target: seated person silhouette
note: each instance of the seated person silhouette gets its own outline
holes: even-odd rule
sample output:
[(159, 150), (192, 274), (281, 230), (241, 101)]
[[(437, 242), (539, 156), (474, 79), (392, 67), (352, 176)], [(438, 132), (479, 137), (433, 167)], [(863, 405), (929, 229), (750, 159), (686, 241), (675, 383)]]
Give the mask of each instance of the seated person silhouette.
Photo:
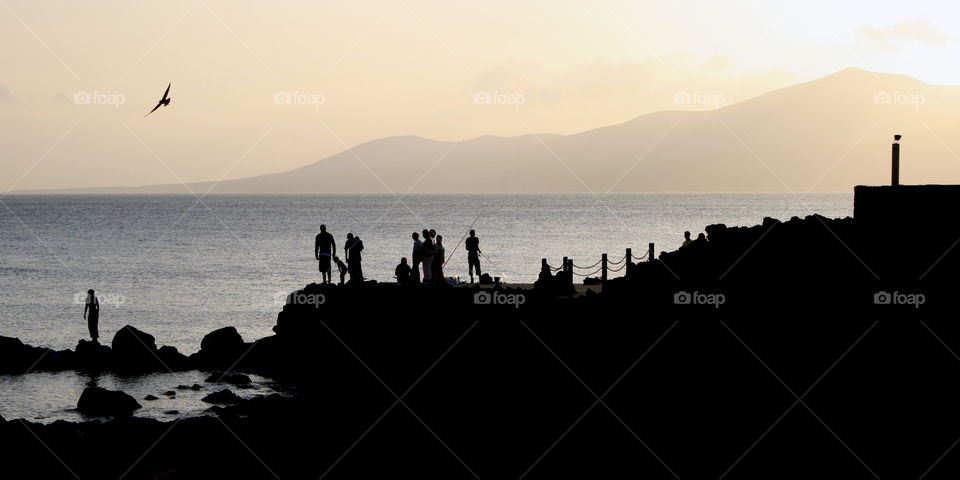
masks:
[(404, 285), (411, 283), (411, 278), (412, 270), (405, 257), (401, 258), (401, 262), (397, 266), (395, 270), (395, 275), (397, 280), (397, 284)]

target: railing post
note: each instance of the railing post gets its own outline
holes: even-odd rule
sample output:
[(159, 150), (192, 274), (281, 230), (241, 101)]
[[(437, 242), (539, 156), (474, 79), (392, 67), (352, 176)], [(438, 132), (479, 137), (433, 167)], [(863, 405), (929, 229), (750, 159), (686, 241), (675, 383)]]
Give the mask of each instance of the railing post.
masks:
[(626, 248), (625, 257), (628, 265), (632, 265), (632, 249), (630, 248)]
[(604, 288), (607, 281), (608, 275), (608, 257), (607, 253), (603, 253), (601, 261), (602, 266), (601, 285)]
[(655, 246), (653, 242), (649, 243), (648, 252), (648, 262), (652, 262), (655, 258), (654, 251), (655, 253)]
[(543, 258), (542, 260), (541, 267), (541, 271), (549, 271), (548, 263), (546, 258)]
[(562, 270), (560, 270), (564, 273), (568, 273), (568, 266), (569, 268), (568, 261), (568, 257), (563, 257)]
[(569, 259), (568, 260), (568, 269), (570, 281), (570, 284), (573, 285), (574, 283), (574, 262), (572, 258), (571, 258)]

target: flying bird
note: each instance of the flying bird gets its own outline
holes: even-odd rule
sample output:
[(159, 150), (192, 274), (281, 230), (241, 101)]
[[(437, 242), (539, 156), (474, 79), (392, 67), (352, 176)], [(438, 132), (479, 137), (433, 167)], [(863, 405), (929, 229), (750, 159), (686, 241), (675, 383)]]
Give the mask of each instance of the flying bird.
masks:
[(168, 86), (163, 96), (155, 107), (149, 112), (145, 116), (145, 117), (149, 115), (158, 109), (162, 106), (166, 106), (170, 104), (170, 99), (168, 96), (170, 89), (170, 83), (168, 83)]

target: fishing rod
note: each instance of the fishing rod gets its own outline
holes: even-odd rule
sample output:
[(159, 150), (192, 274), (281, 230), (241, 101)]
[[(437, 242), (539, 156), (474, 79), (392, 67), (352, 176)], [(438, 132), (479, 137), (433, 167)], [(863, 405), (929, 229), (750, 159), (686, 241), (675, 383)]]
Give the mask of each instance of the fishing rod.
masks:
[(459, 246), (464, 240), (469, 233), (471, 231), (482, 214), (478, 214), (478, 215), (474, 221), (464, 234), (463, 236), (455, 247), (453, 251), (448, 255), (443, 264), (441, 268), (445, 267), (445, 266), (453, 256), (453, 253), (455, 253)]

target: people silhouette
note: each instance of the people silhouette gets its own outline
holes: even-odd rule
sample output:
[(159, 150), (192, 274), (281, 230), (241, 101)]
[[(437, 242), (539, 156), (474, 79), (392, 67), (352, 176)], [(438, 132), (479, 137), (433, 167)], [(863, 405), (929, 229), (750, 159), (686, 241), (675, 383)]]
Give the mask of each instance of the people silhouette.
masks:
[(429, 230), (425, 229), (422, 231), (423, 241), (421, 251), (421, 259), (423, 274), (423, 284), (429, 284), (432, 280), (432, 268), (434, 256), (436, 253), (436, 249)]
[(315, 256), (319, 263), (319, 270), (322, 275), (322, 283), (326, 284), (330, 283), (332, 275), (331, 268), (331, 257), (335, 255), (336, 251), (336, 247), (334, 238), (330, 233), (326, 231), (326, 226), (322, 224), (320, 227), (320, 232), (315, 239)]
[(350, 276), (350, 283), (363, 283), (362, 267), (361, 267), (363, 244), (359, 237), (352, 234), (348, 233), (344, 248), (346, 252), (347, 259), (347, 264)]
[(691, 233), (688, 231), (684, 231), (684, 236), (685, 240), (683, 242), (681, 246), (684, 247), (688, 246), (692, 243), (691, 238), (690, 239)]
[(339, 285), (344, 285), (346, 276), (348, 272), (348, 266), (338, 257), (334, 256), (333, 258), (338, 268), (339, 272), (340, 280)]
[(433, 277), (435, 282), (439, 284), (445, 284), (446, 280), (443, 273), (443, 265), (445, 261), (445, 249), (442, 243), (442, 236), (437, 234), (435, 246), (436, 252), (433, 261)]
[(99, 335), (98, 330), (98, 324), (100, 308), (100, 305), (93, 289), (88, 289), (83, 316), (87, 320), (89, 333), (94, 343), (99, 343), (98, 340)]
[(474, 230), (470, 230), (469, 235), (465, 242), (465, 248), (468, 253), (468, 267), (470, 278), (470, 284), (474, 283), (474, 268), (476, 271), (478, 278), (481, 274), (481, 269), (479, 257), (479, 254), (482, 253), (479, 247), (479, 240)]
[(407, 263), (407, 259), (403, 257), (400, 262), (397, 266), (395, 270), (395, 274), (398, 284), (403, 285), (409, 284), (411, 281), (411, 275), (412, 271), (410, 266)]
[(422, 243), (419, 238), (419, 233), (415, 232), (412, 233), (413, 247), (412, 254), (411, 281), (418, 284), (420, 281), (420, 274), (419, 270), (421, 262)]

